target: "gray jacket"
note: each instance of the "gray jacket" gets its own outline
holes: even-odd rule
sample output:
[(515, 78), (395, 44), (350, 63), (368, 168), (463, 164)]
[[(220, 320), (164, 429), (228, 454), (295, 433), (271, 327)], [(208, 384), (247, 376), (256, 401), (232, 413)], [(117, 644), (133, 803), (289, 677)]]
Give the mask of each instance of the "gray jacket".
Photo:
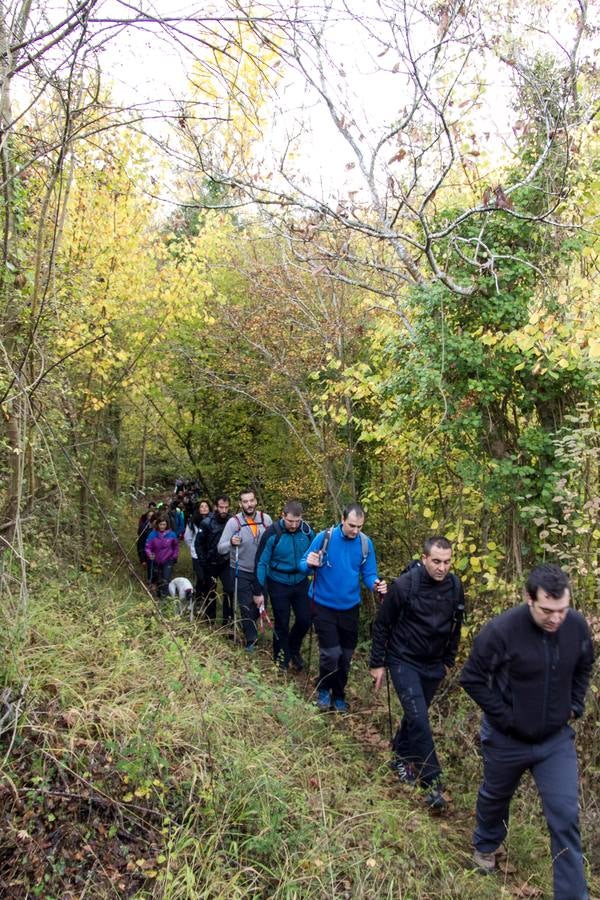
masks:
[(247, 523), (242, 511), (228, 520), (226, 524), (218, 544), (218, 554), (230, 553), (230, 565), (235, 568), (236, 562), (236, 547), (231, 544), (231, 537), (238, 534), (241, 538), (238, 556), (238, 566), (241, 571), (250, 573), (254, 572), (256, 554), (261, 537), (266, 530), (272, 523), (271, 516), (256, 509), (254, 520), (257, 524), (257, 533), (255, 537), (252, 528)]

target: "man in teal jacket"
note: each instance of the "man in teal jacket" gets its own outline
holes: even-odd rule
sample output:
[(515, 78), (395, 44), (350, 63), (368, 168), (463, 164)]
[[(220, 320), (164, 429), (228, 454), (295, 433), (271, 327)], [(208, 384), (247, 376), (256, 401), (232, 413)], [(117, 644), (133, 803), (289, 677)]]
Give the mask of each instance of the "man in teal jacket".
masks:
[[(282, 671), (287, 671), (290, 661), (299, 672), (304, 665), (300, 650), (302, 641), (310, 627), (310, 617), (307, 573), (300, 569), (300, 561), (314, 538), (314, 530), (302, 519), (303, 507), (298, 501), (290, 501), (285, 504), (282, 518), (268, 528), (261, 538), (256, 557), (256, 578), (261, 587), (261, 593), (255, 597), (255, 603), (264, 604), (265, 587), (270, 597), (274, 618), (273, 643), (273, 656)], [(290, 617), (292, 609), (294, 613), (294, 624), (290, 632)]]
[(368, 590), (377, 590), (382, 596), (387, 590), (387, 584), (378, 578), (376, 558), (372, 542), (367, 536), (361, 534), (366, 514), (359, 503), (351, 503), (343, 511), (341, 523), (317, 535), (300, 563), (301, 570), (314, 575), (311, 591), (315, 631), (319, 641), (319, 682), (317, 692), (317, 706), (323, 710), (333, 709), (343, 713), (349, 708), (345, 698), (345, 691), (351, 660), (358, 640), (359, 610), (361, 600), (360, 585), (361, 578)]

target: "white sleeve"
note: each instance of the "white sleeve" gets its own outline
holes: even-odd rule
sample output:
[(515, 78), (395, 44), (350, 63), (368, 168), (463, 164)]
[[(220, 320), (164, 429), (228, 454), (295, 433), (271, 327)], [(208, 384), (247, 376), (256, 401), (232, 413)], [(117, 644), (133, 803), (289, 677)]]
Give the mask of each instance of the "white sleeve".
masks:
[(194, 532), (192, 527), (189, 523), (186, 527), (184, 535), (184, 541), (190, 550), (191, 551), (194, 540)]

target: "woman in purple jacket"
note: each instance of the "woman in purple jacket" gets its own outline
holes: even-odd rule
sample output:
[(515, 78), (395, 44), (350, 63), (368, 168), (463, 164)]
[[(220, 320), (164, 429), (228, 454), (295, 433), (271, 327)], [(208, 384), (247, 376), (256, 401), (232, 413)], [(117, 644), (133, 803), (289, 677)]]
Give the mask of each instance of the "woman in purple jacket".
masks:
[(165, 517), (159, 516), (155, 523), (155, 529), (150, 535), (145, 546), (145, 551), (148, 559), (152, 561), (153, 567), (158, 576), (158, 598), (165, 598), (168, 594), (168, 585), (171, 578), (173, 567), (178, 558), (179, 546), (177, 537), (173, 531), (169, 530), (169, 523)]

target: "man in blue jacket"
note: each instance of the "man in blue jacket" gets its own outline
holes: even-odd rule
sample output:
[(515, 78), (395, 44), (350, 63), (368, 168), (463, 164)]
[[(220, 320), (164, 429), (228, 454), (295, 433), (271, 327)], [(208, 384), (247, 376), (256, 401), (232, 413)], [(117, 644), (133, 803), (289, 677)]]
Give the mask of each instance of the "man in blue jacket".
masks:
[[(273, 657), (282, 671), (287, 671), (290, 661), (298, 671), (302, 670), (304, 663), (300, 652), (302, 641), (310, 627), (310, 614), (308, 594), (308, 578), (306, 572), (300, 569), (300, 561), (314, 538), (314, 530), (302, 519), (303, 509), (299, 501), (290, 501), (285, 504), (282, 518), (267, 528), (260, 541), (256, 557), (256, 578), (262, 590), (254, 599), (258, 606), (264, 605), (264, 592), (266, 588), (270, 597), (274, 618), (273, 643)], [(294, 624), (290, 632), (290, 618), (292, 609), (294, 613)]]
[(376, 558), (372, 542), (362, 531), (366, 514), (359, 503), (350, 503), (343, 511), (341, 523), (317, 535), (300, 563), (300, 568), (305, 572), (313, 572), (311, 595), (313, 602), (313, 619), (319, 645), (319, 680), (317, 692), (317, 706), (323, 710), (347, 711), (349, 707), (345, 699), (345, 690), (351, 661), (358, 637), (361, 578), (368, 590), (376, 590), (382, 595), (386, 594), (387, 585), (378, 579)]
[(594, 657), (590, 631), (584, 616), (570, 608), (570, 585), (566, 574), (556, 565), (544, 564), (531, 571), (525, 588), (526, 602), (503, 613), (487, 624), (474, 641), (473, 648), (461, 675), (461, 685), (482, 709), (481, 740), (483, 760), (483, 781), (477, 798), (474, 860), (477, 866), (487, 872), (495, 870), (497, 852), (508, 831), (510, 802), (523, 773), (530, 770), (540, 795), (551, 839), (555, 900), (587, 900), (589, 895), (585, 877), (578, 820), (578, 776), (574, 734), (569, 721), (582, 715)]

